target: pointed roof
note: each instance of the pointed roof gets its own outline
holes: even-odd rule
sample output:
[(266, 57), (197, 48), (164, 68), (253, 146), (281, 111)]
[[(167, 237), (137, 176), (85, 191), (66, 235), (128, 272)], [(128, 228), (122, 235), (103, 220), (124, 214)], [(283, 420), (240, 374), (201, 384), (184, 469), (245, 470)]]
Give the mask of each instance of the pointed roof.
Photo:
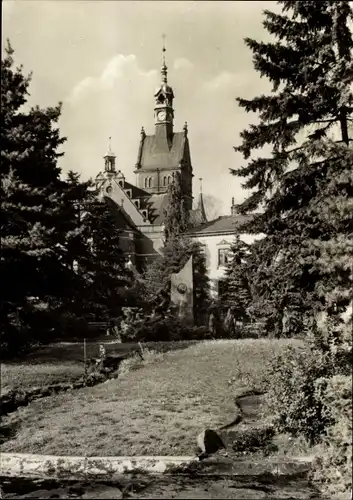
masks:
[(203, 220), (203, 222), (207, 223), (207, 218), (204, 205), (203, 196), (202, 192), (200, 192), (199, 197), (198, 203), (198, 207), (197, 207), (201, 214), (201, 216)]
[(202, 178), (199, 178), (200, 182), (200, 190), (197, 207), (190, 212), (190, 222), (191, 226), (196, 227), (194, 226), (199, 226), (208, 222), (204, 204), (202, 189)]
[(109, 137), (109, 143), (108, 150), (105, 156), (103, 157), (106, 158), (116, 158), (116, 156), (114, 152), (112, 151), (111, 144), (111, 137)]

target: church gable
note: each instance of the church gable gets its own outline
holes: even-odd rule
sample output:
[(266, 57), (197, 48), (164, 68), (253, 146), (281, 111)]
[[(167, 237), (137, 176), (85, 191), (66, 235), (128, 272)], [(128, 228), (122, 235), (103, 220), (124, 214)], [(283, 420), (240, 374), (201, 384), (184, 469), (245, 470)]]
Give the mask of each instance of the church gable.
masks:
[(131, 186), (131, 188), (122, 184), (121, 179), (112, 178), (114, 179), (107, 179), (101, 189), (102, 195), (111, 198), (117, 205), (122, 207), (126, 213), (128, 215), (135, 225), (150, 225), (147, 203), (144, 203), (144, 198), (140, 199), (132, 199), (133, 192), (132, 185), (125, 183)]

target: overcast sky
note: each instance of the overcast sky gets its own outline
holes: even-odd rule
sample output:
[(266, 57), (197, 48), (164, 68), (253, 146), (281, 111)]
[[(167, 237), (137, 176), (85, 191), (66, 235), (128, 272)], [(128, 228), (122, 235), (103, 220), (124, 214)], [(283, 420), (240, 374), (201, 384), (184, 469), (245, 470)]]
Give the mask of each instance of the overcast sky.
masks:
[(243, 200), (245, 194), (240, 185), (242, 181), (229, 173), (229, 168), (236, 168), (243, 164), (241, 156), (233, 151), (233, 146), (239, 144), (239, 134), (255, 117), (242, 111), (235, 102), (236, 96), (250, 98), (270, 89), (268, 81), (259, 77), (252, 67), (252, 54), (244, 45), (243, 38), (247, 36), (267, 41), (268, 35), (262, 26), (262, 10), (267, 9), (279, 11), (275, 1), (200, 1), (155, 1), (105, 1), (3, 0), (3, 38), (9, 38), (14, 49), (16, 63), (24, 65), (25, 72), (33, 72), (30, 103), (46, 106), (63, 102), (60, 130), (68, 139), (64, 147), (65, 155), (61, 161), (63, 173), (71, 169), (82, 173), (83, 178), (94, 177), (103, 167), (103, 158), (108, 146), (108, 137), (112, 135), (112, 146), (117, 155), (117, 164), (128, 180), (135, 182), (133, 171), (137, 156), (141, 126), (144, 126), (147, 134), (154, 132), (154, 91), (160, 80), (162, 33), (166, 34), (168, 80), (174, 91), (175, 131), (181, 131), (184, 121), (188, 122), (191, 153), (194, 175), (194, 197), (199, 193), (199, 177), (203, 178), (203, 192), (222, 201), (220, 209), (223, 214), (229, 213), (232, 195), (238, 203)]

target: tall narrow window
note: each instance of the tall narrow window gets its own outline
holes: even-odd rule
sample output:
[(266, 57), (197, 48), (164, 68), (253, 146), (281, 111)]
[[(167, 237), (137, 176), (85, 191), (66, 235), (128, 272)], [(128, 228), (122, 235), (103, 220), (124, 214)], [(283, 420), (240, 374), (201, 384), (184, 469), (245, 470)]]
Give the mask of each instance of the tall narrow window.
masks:
[(153, 178), (149, 177), (148, 182), (148, 187), (151, 188), (152, 186), (152, 179)]
[(165, 175), (163, 178), (163, 186), (166, 186), (167, 184), (167, 178)]
[(144, 180), (144, 187), (147, 188), (148, 186), (148, 180), (147, 176)]

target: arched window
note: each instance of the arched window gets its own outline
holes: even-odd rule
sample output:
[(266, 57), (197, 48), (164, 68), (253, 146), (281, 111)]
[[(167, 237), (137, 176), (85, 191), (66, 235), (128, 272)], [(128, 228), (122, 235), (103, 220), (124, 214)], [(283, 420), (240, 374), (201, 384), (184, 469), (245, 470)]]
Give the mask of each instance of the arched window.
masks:
[(151, 188), (152, 186), (152, 179), (150, 176), (148, 179), (148, 187)]
[(147, 188), (148, 186), (148, 180), (147, 176), (144, 180), (144, 187)]
[(166, 186), (167, 184), (167, 178), (165, 175), (163, 178), (163, 186)]
[(171, 176), (168, 176), (168, 184), (171, 184), (172, 180)]

